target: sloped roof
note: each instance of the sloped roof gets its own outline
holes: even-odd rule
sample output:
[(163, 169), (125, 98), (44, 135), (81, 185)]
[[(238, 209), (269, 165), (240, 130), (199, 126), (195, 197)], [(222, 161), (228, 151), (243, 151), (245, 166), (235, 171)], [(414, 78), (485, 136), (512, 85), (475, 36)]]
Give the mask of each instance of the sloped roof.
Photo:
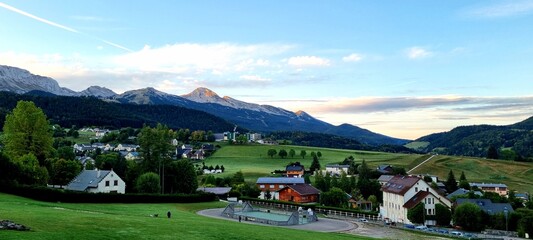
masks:
[(284, 188), (280, 190), (278, 190), (278, 192), (283, 190), (289, 188), (293, 190), (299, 194), (303, 196), (304, 195), (312, 195), (319, 194), (320, 192), (320, 191), (309, 184), (298, 184), (296, 185), (289, 185)]
[(434, 195), (427, 191), (419, 191), (419, 192), (404, 204), (403, 207), (409, 209), (415, 206), (419, 203), (426, 197), (431, 194), (432, 195)]
[(402, 196), (421, 179), (417, 177), (413, 176), (403, 176), (397, 175), (399, 176), (395, 176), (391, 179), (382, 187), (382, 191), (396, 194), (403, 195)]
[(379, 182), (387, 182), (393, 178), (395, 176), (391, 175), (381, 175), (378, 179)]
[(69, 183), (66, 188), (67, 190), (80, 191), (84, 191), (88, 188), (92, 188), (91, 187), (95, 188), (97, 187), (99, 182), (108, 175), (111, 171), (109, 170), (83, 170), (80, 174)]
[[(471, 191), (469, 190), (467, 190), (463, 188), (460, 188), (455, 191), (451, 193), (446, 196), (449, 200), (450, 199), (454, 196), (462, 195), (467, 194)], [(473, 193), (479, 196), (483, 195), (480, 193), (482, 192), (477, 191), (476, 191)]]
[(489, 199), (467, 199), (461, 198), (456, 200), (456, 204), (459, 205), (464, 204), (462, 203), (468, 202), (473, 203), (477, 205), (484, 211), (491, 215), (499, 213), (504, 213), (506, 207), (509, 213), (509, 214), (514, 211), (512, 207), (509, 203), (494, 203)]
[(286, 167), (286, 171), (302, 171), (304, 170), (304, 166), (300, 165), (290, 165)]
[(329, 168), (349, 168), (350, 166), (351, 165), (347, 165), (331, 164), (327, 164), (326, 167)]
[(279, 177), (260, 177), (256, 182), (256, 184), (303, 184), (305, 183), (304, 178), (299, 178)]

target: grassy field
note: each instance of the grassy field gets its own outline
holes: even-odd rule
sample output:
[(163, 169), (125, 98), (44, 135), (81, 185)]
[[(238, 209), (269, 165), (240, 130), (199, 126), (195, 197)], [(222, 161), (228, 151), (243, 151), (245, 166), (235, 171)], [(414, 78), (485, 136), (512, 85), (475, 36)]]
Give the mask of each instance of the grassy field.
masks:
[(527, 163), (510, 161), (496, 160), (468, 157), (444, 156), (436, 156), (425, 164), (415, 170), (413, 173), (428, 173), (439, 176), (442, 179), (446, 179), (448, 175), (449, 170), (452, 169), (457, 180), (463, 170), (464, 171), (468, 181), (473, 182), (498, 183), (505, 183), (510, 189), (522, 192), (526, 191), (532, 193), (533, 191), (533, 163)]
[[(0, 239), (4, 240), (9, 239), (248, 239), (371, 239), (363, 237), (337, 233), (324, 233), (296, 230), (270, 226), (253, 225), (200, 216), (194, 213), (201, 209), (222, 207), (226, 205), (220, 202), (185, 204), (76, 204), (40, 202), (6, 194), (0, 193), (0, 220), (8, 219), (30, 227), (31, 231), (23, 232), (0, 230)], [(168, 219), (165, 215), (168, 210), (172, 210), (172, 218)], [(160, 217), (156, 218), (148, 216), (155, 213), (159, 213)]]
[[(242, 171), (247, 181), (254, 182), (258, 177), (267, 176), (275, 170), (284, 170), (289, 163), (299, 161), (307, 168), (311, 165), (312, 159), (310, 155), (312, 151), (316, 152), (320, 151), (323, 155), (320, 159), (320, 163), (323, 169), (327, 163), (337, 163), (343, 161), (347, 156), (352, 156), (358, 161), (364, 160), (372, 167), (376, 167), (380, 164), (386, 163), (408, 168), (413, 162), (426, 160), (423, 155), (409, 154), (398, 154), (348, 150), (319, 148), (312, 147), (290, 146), (244, 145), (225, 145), (212, 156), (205, 161), (205, 165), (224, 165), (226, 171), (222, 176), (231, 175), (238, 171)], [(278, 155), (271, 159), (267, 154), (268, 149), (275, 149), (279, 152), (282, 148), (288, 151), (293, 148), (297, 155), (293, 158), (288, 157), (282, 160)], [(303, 159), (299, 155), (301, 150), (307, 151), (307, 156)], [(421, 157), (425, 159), (420, 160)]]
[[(311, 151), (320, 151), (323, 155), (320, 161), (323, 170), (328, 163), (336, 163), (351, 155), (359, 162), (365, 159), (369, 166), (374, 168), (381, 164), (388, 164), (404, 168), (408, 170), (430, 157), (430, 155), (408, 154), (401, 154), (374, 152), (306, 147), (296, 146), (234, 145), (225, 145), (211, 157), (205, 160), (206, 165), (224, 165), (226, 172), (219, 176), (226, 176), (231, 175), (240, 170), (244, 173), (246, 181), (255, 182), (258, 177), (267, 176), (275, 170), (283, 170), (286, 165), (291, 162), (300, 161), (307, 169), (311, 164), (312, 159), (310, 155)], [(463, 170), (469, 181), (506, 183), (512, 190), (533, 192), (533, 163), (527, 163), (466, 157), (446, 156), (437, 156), (417, 169), (412, 173), (436, 175), (445, 180), (450, 169), (454, 171), (457, 180)], [(307, 155), (304, 160), (298, 156), (282, 159), (278, 156), (271, 158), (267, 155), (267, 151), (272, 148), (278, 150), (283, 149), (289, 151), (292, 147), (299, 156), (300, 150), (306, 150)]]

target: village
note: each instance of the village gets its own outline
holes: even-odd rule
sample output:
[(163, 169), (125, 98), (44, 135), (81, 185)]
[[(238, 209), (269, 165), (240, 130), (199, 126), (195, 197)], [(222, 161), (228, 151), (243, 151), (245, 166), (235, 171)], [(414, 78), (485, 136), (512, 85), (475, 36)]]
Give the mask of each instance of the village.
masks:
[[(243, 134), (233, 131), (214, 135), (216, 140), (211, 143), (184, 144), (173, 138), (170, 143), (173, 149), (173, 159), (186, 159), (195, 164), (198, 173), (205, 176), (196, 190), (217, 195), (222, 200), (235, 204), (244, 202), (251, 202), (259, 208), (273, 207), (275, 203), (280, 210), (289, 207), (295, 211), (312, 207), (316, 211), (329, 217), (349, 219), (360, 224), (365, 223), (422, 231), (438, 235), (470, 238), (492, 234), (516, 237), (516, 232), (508, 231), (508, 222), (516, 207), (524, 208), (530, 199), (528, 193), (518, 193), (509, 190), (505, 184), (497, 183), (468, 182), (463, 172), (458, 181), (451, 170), (447, 180), (442, 181), (436, 176), (425, 174), (409, 174), (403, 169), (399, 169), (391, 165), (380, 165), (375, 169), (369, 169), (364, 162), (355, 166), (356, 159), (351, 159), (310, 169), (297, 161), (285, 166), (283, 170), (272, 169), (272, 173), (256, 179), (253, 186), (259, 193), (251, 198), (242, 194), (235, 195), (235, 189), (229, 184), (216, 184), (215, 177), (231, 166), (206, 166), (204, 161), (221, 147), (216, 143), (235, 143), (240, 138), (248, 144), (256, 144), (279, 145), (274, 141), (261, 139), (261, 135), (256, 133)], [(98, 193), (126, 193), (126, 183), (111, 169), (106, 170), (94, 168), (97, 162), (89, 156), (97, 150), (102, 154), (116, 152), (127, 161), (142, 162), (141, 147), (135, 144), (115, 144), (95, 142), (91, 144), (74, 144), (72, 148), (76, 154), (76, 158), (85, 169), (66, 186), (50, 186), (64, 188), (68, 190)], [(483, 216), (496, 219), (503, 217), (505, 229), (479, 232), (480, 228), (459, 225), (458, 221), (452, 223), (452, 209), (466, 208), (472, 205), (481, 208)], [(323, 200), (331, 193), (332, 189), (345, 189), (344, 185), (352, 182), (359, 181), (371, 181), (379, 183), (373, 193), (382, 194), (364, 197), (356, 185), (341, 191), (340, 200), (330, 201)], [(83, 130), (95, 132), (95, 140), (105, 136), (110, 130)], [(268, 218), (254, 217), (250, 221), (274, 224)], [(318, 162), (320, 153), (311, 152), (311, 156)], [(325, 208), (324, 202), (336, 207), (335, 211)], [(361, 179), (362, 173), (367, 175), (368, 179)], [(326, 179), (327, 183), (319, 183), (320, 179)], [(462, 226), (459, 228), (447, 228), (447, 226)], [(230, 218), (235, 216), (233, 211)], [(275, 225), (282, 224), (275, 221)]]

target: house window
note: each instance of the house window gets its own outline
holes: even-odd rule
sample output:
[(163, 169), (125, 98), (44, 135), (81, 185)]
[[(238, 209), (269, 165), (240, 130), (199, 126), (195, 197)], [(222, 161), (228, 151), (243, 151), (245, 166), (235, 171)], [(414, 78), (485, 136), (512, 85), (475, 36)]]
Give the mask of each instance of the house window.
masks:
[(280, 190), (282, 188), (284, 188), (284, 185), (279, 185)]
[(105, 184), (106, 187), (110, 186), (110, 182), (108, 181), (106, 181)]
[(265, 188), (265, 185), (260, 185), (260, 188)]
[(415, 192), (418, 192), (418, 187), (415, 187)]
[(275, 188), (275, 185), (270, 185), (270, 188)]
[(118, 180), (114, 180), (114, 186), (118, 186)]

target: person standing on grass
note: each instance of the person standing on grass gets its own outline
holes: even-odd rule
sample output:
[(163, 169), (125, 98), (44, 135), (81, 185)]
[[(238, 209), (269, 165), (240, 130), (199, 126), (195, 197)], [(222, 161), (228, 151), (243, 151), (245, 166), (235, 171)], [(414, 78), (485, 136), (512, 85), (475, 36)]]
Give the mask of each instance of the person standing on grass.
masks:
[(170, 218), (171, 218), (171, 214), (170, 209), (167, 213), (167, 217)]
[(238, 217), (239, 222), (241, 222), (241, 216)]

